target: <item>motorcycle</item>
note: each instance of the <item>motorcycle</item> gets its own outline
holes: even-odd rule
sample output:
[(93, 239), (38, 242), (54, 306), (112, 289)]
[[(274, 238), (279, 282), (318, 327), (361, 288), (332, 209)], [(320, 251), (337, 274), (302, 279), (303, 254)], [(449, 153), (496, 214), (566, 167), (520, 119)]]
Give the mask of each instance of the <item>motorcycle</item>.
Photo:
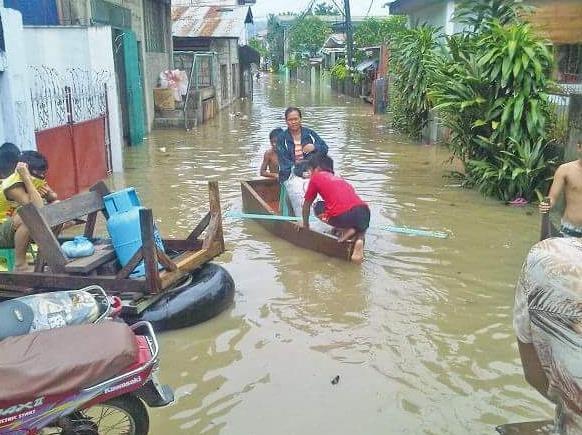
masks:
[(151, 324), (141, 321), (129, 327), (125, 323), (106, 320), (100, 323), (77, 325), (6, 338), (0, 342), (0, 434), (23, 435), (49, 434), (72, 435), (98, 435), (104, 433), (119, 433), (134, 435), (146, 435), (149, 429), (149, 419), (146, 404), (150, 407), (166, 406), (173, 401), (173, 392), (169, 387), (158, 382), (156, 374), (158, 367), (159, 346)]

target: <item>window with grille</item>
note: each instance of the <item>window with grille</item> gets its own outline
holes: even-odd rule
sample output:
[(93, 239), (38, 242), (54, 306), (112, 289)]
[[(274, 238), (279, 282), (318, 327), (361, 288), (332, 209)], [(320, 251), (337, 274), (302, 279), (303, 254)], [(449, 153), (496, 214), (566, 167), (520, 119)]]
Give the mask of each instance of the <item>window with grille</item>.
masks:
[(558, 81), (566, 83), (578, 83), (582, 81), (582, 44), (569, 44), (556, 47), (556, 57), (558, 69)]
[(95, 23), (110, 25), (117, 28), (127, 29), (131, 29), (131, 11), (128, 9), (121, 6), (110, 3), (104, 0), (91, 0), (91, 6), (92, 22)]
[(144, 0), (144, 16), (145, 36), (146, 52), (157, 52), (162, 53), (166, 51), (166, 44), (165, 31), (167, 27), (165, 21), (166, 15), (165, 4), (160, 1), (154, 0)]
[(212, 57), (197, 57), (196, 62), (195, 79), (197, 87), (208, 87), (212, 85), (211, 76), (211, 65)]

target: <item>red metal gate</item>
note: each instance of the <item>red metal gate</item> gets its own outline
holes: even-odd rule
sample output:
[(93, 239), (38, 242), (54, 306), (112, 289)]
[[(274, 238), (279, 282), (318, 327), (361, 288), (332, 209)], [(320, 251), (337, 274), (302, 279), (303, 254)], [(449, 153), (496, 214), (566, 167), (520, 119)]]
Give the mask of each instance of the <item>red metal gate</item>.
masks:
[(37, 66), (34, 70), (34, 87), (32, 93), (33, 109), (36, 133), (36, 140), (38, 151), (45, 155), (49, 163), (47, 181), (58, 194), (60, 198), (65, 198), (85, 190), (98, 181), (107, 177), (111, 170), (111, 157), (109, 141), (107, 95), (105, 82), (106, 74), (75, 69), (67, 71), (64, 81), (54, 69)]

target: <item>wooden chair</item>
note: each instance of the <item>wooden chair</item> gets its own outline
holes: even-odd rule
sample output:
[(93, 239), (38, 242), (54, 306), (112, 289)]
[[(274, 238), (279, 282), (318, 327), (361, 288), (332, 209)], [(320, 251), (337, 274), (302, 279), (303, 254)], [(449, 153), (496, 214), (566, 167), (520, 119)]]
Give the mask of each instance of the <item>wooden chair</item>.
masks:
[(115, 251), (110, 243), (97, 244), (95, 253), (91, 256), (74, 259), (68, 259), (61, 249), (59, 241), (56, 236), (64, 223), (87, 216), (87, 219), (83, 233), (88, 239), (93, 237), (97, 215), (101, 213), (106, 214), (103, 203), (103, 196), (110, 192), (104, 183), (100, 182), (90, 191), (44, 207), (38, 208), (31, 204), (21, 207), (18, 212), (29, 231), (32, 238), (37, 244), (39, 248), (39, 254), (35, 263), (35, 272), (42, 272), (47, 264), (53, 273), (79, 274), (91, 274), (99, 267), (116, 258)]

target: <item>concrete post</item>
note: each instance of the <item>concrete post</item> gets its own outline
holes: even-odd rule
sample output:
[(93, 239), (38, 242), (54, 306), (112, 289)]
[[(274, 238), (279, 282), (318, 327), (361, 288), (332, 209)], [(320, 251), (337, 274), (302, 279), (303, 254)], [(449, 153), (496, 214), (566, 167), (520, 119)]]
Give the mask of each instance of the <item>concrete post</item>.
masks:
[(386, 91), (386, 81), (384, 77), (379, 77), (381, 78), (376, 79), (373, 84), (374, 88), (374, 97), (373, 106), (375, 114), (380, 114), (385, 113), (386, 109), (386, 103), (385, 99)]
[(0, 18), (2, 22), (6, 51), (6, 69), (0, 76), (0, 102), (4, 137), (0, 140), (12, 142), (24, 150), (36, 150), (36, 146), (30, 89), (27, 72), (28, 68), (25, 56), (27, 52), (24, 42), (22, 17), (20, 12), (12, 9), (0, 8)]

